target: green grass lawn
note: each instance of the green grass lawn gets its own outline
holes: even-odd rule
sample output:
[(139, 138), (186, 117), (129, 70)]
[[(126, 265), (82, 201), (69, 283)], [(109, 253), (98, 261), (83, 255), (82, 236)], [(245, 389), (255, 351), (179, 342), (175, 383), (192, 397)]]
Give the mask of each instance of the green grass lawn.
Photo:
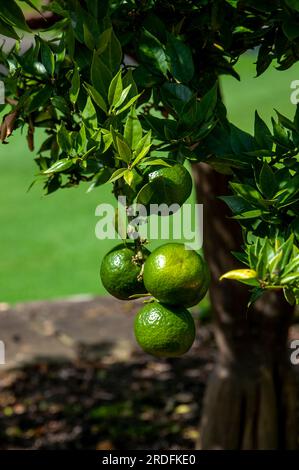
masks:
[[(27, 189), (31, 182), (36, 171), (32, 154), (27, 150), (25, 137), (16, 133), (8, 146), (0, 146), (0, 247), (1, 251), (0, 270), (0, 302), (13, 302), (27, 300), (52, 298), (84, 293), (104, 294), (104, 290), (99, 281), (99, 268), (102, 257), (116, 242), (109, 240), (97, 240), (94, 232), (96, 223), (95, 208), (100, 202), (113, 202), (108, 185), (86, 195), (87, 186), (61, 191), (50, 196), (44, 197), (41, 186), (36, 186), (28, 194)], [(225, 100), (231, 120), (246, 130), (252, 130), (254, 110), (258, 109), (262, 117), (269, 121), (273, 107), (289, 116), (293, 115), (295, 108), (290, 102), (290, 82), (299, 78), (299, 66), (286, 72), (278, 72), (272, 69), (259, 79), (254, 79), (253, 56), (246, 55), (237, 67), (242, 79), (241, 83), (230, 77), (224, 77), (222, 81)]]
[(242, 78), (240, 82), (229, 76), (222, 77), (222, 87), (224, 95), (224, 100), (228, 110), (228, 114), (231, 121), (243, 129), (252, 132), (254, 121), (254, 113), (256, 109), (262, 118), (270, 125), (271, 120), (271, 116), (275, 116), (274, 108), (291, 118), (294, 114), (296, 109), (290, 100), (290, 95), (292, 91), (290, 87), (291, 81), (299, 79), (299, 65), (295, 64), (293, 67), (286, 71), (278, 71), (273, 67), (269, 68), (262, 76), (255, 78), (255, 56), (251, 54), (244, 55), (236, 68)]
[(96, 205), (102, 201), (113, 201), (107, 188), (101, 188), (97, 191), (86, 195), (86, 187), (61, 191), (45, 198), (39, 185), (33, 188), (30, 192), (26, 192), (36, 170), (32, 155), (27, 149), (25, 140), (18, 135), (11, 142), (9, 146), (2, 146), (0, 154), (0, 197), (1, 201), (0, 216), (1, 229), (0, 234), (1, 251), (0, 274), (0, 301), (12, 301), (58, 297), (77, 293), (99, 292), (98, 271), (101, 254), (110, 247), (111, 243), (97, 240), (94, 233), (96, 219), (94, 213)]

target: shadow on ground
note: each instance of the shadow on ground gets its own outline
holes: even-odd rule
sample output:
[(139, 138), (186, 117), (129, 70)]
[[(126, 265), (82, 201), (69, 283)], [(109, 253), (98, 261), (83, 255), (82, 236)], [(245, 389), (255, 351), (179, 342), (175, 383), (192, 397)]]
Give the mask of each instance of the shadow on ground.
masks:
[(113, 346), (109, 342), (93, 345), (81, 345), (75, 360), (35, 359), (35, 363), (5, 372), (0, 379), (1, 392), (0, 397), (0, 449), (7, 449), (119, 449), (193, 449), (198, 438), (198, 427), (201, 411), (203, 394), (207, 377), (212, 367), (214, 350), (209, 341), (200, 339), (190, 353), (180, 359), (170, 360), (155, 360), (137, 351), (130, 352), (130, 358), (123, 361), (116, 359), (110, 352)]

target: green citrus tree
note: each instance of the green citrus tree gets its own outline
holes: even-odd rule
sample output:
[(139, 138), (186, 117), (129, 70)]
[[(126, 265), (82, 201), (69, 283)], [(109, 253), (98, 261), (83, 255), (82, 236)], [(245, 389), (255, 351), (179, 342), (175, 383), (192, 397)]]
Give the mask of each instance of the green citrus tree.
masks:
[[(299, 303), (299, 175), (299, 113), (291, 120), (277, 112), (270, 130), (256, 112), (252, 136), (228, 122), (219, 85), (219, 76), (229, 74), (239, 79), (234, 67), (241, 54), (258, 46), (257, 75), (262, 74), (274, 60), (280, 71), (288, 68), (299, 59), (299, 0), (171, 0), (80, 0), (56, 0), (47, 2), (42, 15), (25, 18), (21, 5), (36, 6), (30, 1), (17, 2), (0, 0), (0, 33), (16, 41), (11, 50), (1, 49), (2, 77), (6, 87), (6, 102), (2, 107), (1, 141), (5, 144), (15, 128), (26, 128), (29, 147), (34, 150), (34, 132), (36, 128), (45, 128), (45, 139), (34, 158), (46, 193), (88, 182), (90, 191), (109, 181), (116, 196), (125, 195), (129, 204), (137, 201), (146, 205), (152, 202), (184, 203), (190, 192), (189, 184), (182, 165), (186, 160), (192, 163), (199, 202), (204, 202), (204, 252), (211, 274), (210, 296), (215, 317), (219, 359), (207, 389), (201, 432), (202, 448), (251, 449), (294, 448), (296, 444), (295, 389), (287, 355), (287, 334), (295, 303)], [(160, 352), (161, 343), (154, 345), (142, 331), (148, 324), (149, 314), (169, 321), (180, 341), (179, 354), (188, 349), (193, 339), (193, 324), (184, 305), (155, 304), (140, 311), (135, 328), (140, 344), (150, 352)], [(158, 291), (156, 297), (170, 299), (149, 274), (156, 255), (148, 255), (140, 240), (132, 247), (128, 246), (119, 256), (132, 267), (125, 292), (112, 292), (123, 299), (133, 292), (140, 293), (145, 271), (145, 284)], [(111, 267), (115, 266), (114, 255), (110, 253), (107, 282), (112, 290), (115, 283)], [(24, 32), (32, 35), (33, 45), (25, 50), (20, 39)], [(208, 273), (201, 258), (193, 263), (201, 263), (207, 279)], [(189, 287), (185, 278), (179, 288)], [(161, 341), (169, 341), (165, 334)]]

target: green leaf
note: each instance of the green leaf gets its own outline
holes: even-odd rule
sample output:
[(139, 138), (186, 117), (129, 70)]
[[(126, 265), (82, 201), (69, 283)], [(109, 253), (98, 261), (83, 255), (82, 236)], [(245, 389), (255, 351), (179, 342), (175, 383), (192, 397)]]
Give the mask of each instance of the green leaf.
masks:
[(104, 184), (108, 181), (111, 174), (110, 171), (110, 169), (104, 167), (99, 170), (99, 171), (95, 176), (94, 180), (87, 190), (86, 192), (89, 193), (94, 189), (99, 186)]
[(193, 96), (191, 89), (185, 85), (181, 83), (171, 83), (167, 82), (163, 84), (160, 90), (162, 100), (164, 104), (174, 109), (179, 116), (181, 115), (183, 108), (185, 103), (189, 102)]
[(111, 107), (115, 107), (115, 105), (121, 97), (123, 89), (122, 77), (122, 73), (121, 68), (116, 75), (113, 78), (109, 86), (108, 95), (108, 101)]
[(291, 143), (288, 135), (284, 128), (282, 127), (280, 123), (276, 123), (272, 117), (273, 132), (274, 138), (274, 139), (278, 144), (288, 149), (292, 148), (293, 144)]
[(129, 146), (134, 150), (142, 138), (142, 127), (139, 120), (134, 106), (133, 108), (133, 105), (127, 117), (124, 129), (124, 135), (126, 142), (128, 142)]
[(118, 101), (114, 104), (114, 106), (116, 109), (120, 107), (123, 104), (127, 97), (130, 91), (132, 85), (127, 85), (129, 86), (124, 89), (123, 90)]
[(149, 131), (139, 142), (136, 147), (135, 152), (135, 154), (138, 158), (138, 156), (142, 151), (143, 153), (144, 148), (146, 148), (151, 145), (151, 131)]
[(117, 169), (111, 176), (107, 182), (108, 183), (114, 182), (123, 177), (127, 170), (127, 168), (119, 168), (121, 169)]
[(80, 89), (80, 78), (79, 71), (77, 66), (75, 66), (73, 75), (71, 83), (70, 95), (70, 99), (73, 104), (75, 104), (77, 101), (79, 95)]
[(259, 49), (258, 56), (256, 64), (257, 77), (264, 73), (270, 65), (272, 61), (273, 57), (271, 53), (271, 50), (267, 44), (266, 43), (261, 45)]
[(168, 70), (168, 64), (166, 55), (165, 48), (159, 40), (159, 39), (146, 30), (145, 29), (140, 39), (139, 46), (139, 54), (142, 60), (149, 63), (153, 66), (164, 75), (166, 75)]
[(104, 153), (109, 149), (113, 142), (113, 138), (111, 132), (108, 131), (104, 131), (102, 128), (102, 137), (104, 144), (103, 153)]
[(54, 107), (56, 108), (65, 115), (68, 115), (70, 111), (68, 104), (63, 96), (53, 96), (51, 99), (51, 101)]
[(281, 262), (283, 254), (283, 252), (282, 251), (278, 251), (269, 261), (269, 266), (268, 264), (269, 270), (270, 274), (271, 272), (272, 277), (277, 275), (279, 272), (281, 268)]
[(248, 265), (249, 265), (248, 261), (248, 257), (247, 253), (242, 252), (238, 252), (232, 251), (231, 254), (239, 261), (243, 264)]
[(269, 129), (265, 123), (260, 117), (257, 111), (255, 112), (254, 135), (254, 136), (261, 149), (271, 150), (272, 148), (272, 137), (271, 133)]
[(67, 153), (71, 150), (72, 146), (70, 139), (70, 135), (69, 131), (67, 131), (65, 126), (63, 122), (62, 122), (60, 126), (58, 127), (57, 136), (57, 142), (59, 146), (61, 149), (62, 150)]
[(81, 152), (83, 152), (86, 147), (87, 139), (85, 127), (84, 123), (82, 126), (81, 124), (81, 128), (79, 132), (76, 137), (75, 146), (76, 150), (80, 153)]
[(132, 166), (133, 167), (139, 164), (148, 153), (150, 151), (151, 145), (151, 144), (149, 145), (144, 147), (134, 160)]
[(66, 28), (65, 35), (65, 41), (67, 50), (71, 58), (74, 58), (75, 46), (75, 37), (73, 28), (71, 24), (72, 23), (68, 23), (68, 27)]
[(92, 63), (91, 68), (91, 81), (94, 88), (99, 92), (102, 97), (106, 98), (108, 94), (108, 90), (112, 79), (112, 74), (108, 67), (104, 64), (95, 51), (94, 51)]
[(241, 197), (237, 196), (222, 196), (218, 198), (220, 199), (226, 203), (233, 213), (238, 214), (249, 211), (253, 208), (253, 206)]
[(296, 11), (299, 11), (299, 0), (285, 0), (285, 1), (288, 6)]
[(283, 115), (275, 109), (275, 111), (277, 115), (279, 123), (284, 127), (292, 131), (296, 132), (297, 130), (295, 123), (294, 123), (289, 119)]
[(31, 113), (35, 111), (46, 104), (49, 100), (51, 96), (53, 91), (51, 86), (47, 85), (46, 85), (36, 93), (35, 94), (31, 96), (31, 100), (27, 109), (27, 113)]
[(116, 115), (118, 115), (120, 114), (129, 108), (138, 100), (142, 93), (139, 94), (133, 97), (121, 108), (116, 111)]
[(3, 21), (0, 16), (0, 34), (2, 34), (4, 36), (12, 38), (16, 40), (19, 40), (20, 38), (16, 32), (15, 31), (13, 27)]
[(133, 181), (134, 175), (133, 171), (128, 169), (124, 174), (124, 179), (127, 184), (128, 184), (131, 188), (132, 184)]
[(113, 74), (118, 70), (121, 64), (123, 55), (122, 48), (120, 43), (114, 32), (113, 28), (110, 28), (108, 35), (110, 34), (109, 39), (105, 48), (100, 54), (101, 59), (112, 73)]
[(283, 255), (281, 260), (281, 264), (283, 268), (284, 267), (289, 263), (291, 255), (292, 255), (294, 243), (294, 234), (291, 234), (289, 238), (281, 245), (280, 250), (282, 251)]
[(86, 124), (89, 129), (93, 129), (97, 128), (97, 116), (95, 108), (90, 97), (88, 97), (87, 100), (85, 107), (82, 113), (82, 117), (84, 120)]
[(232, 219), (237, 220), (246, 220), (250, 219), (259, 218), (263, 213), (263, 211), (259, 209), (257, 209), (255, 210), (247, 211), (242, 213), (238, 215), (233, 216)]
[(127, 143), (122, 140), (117, 136), (116, 135), (116, 140), (118, 153), (120, 158), (127, 163), (129, 163), (132, 155), (131, 150), (129, 147)]
[(82, 161), (87, 160), (88, 157), (92, 154), (93, 154), (96, 149), (96, 146), (91, 147), (87, 152), (86, 151), (82, 157)]
[(184, 105), (180, 113), (180, 125), (182, 125), (184, 129), (198, 129), (203, 123), (208, 121), (212, 119), (214, 115), (217, 102), (218, 91), (217, 82), (203, 97), (202, 97), (200, 101), (194, 96), (186, 103)]
[(123, 77), (123, 87), (125, 88), (131, 85), (130, 91), (128, 97), (130, 99), (138, 94), (138, 89), (133, 77), (132, 71), (130, 68), (125, 74)]
[(96, 40), (95, 36), (92, 32), (89, 26), (85, 22), (83, 25), (84, 43), (90, 50), (94, 50), (96, 47)]
[(242, 197), (248, 202), (258, 206), (264, 207), (263, 199), (260, 193), (250, 185), (232, 182), (231, 181), (230, 186), (232, 188), (233, 192)]
[(263, 244), (259, 253), (258, 254), (258, 261), (256, 266), (256, 270), (258, 275), (258, 278), (263, 280), (264, 279), (267, 271), (268, 263), (268, 253), (269, 247), (267, 238), (264, 238), (262, 242)]
[(230, 144), (233, 151), (236, 155), (236, 156), (245, 152), (249, 152), (257, 150), (256, 149), (256, 144), (254, 138), (248, 133), (240, 129), (232, 124), (230, 124)]
[(168, 36), (168, 42), (166, 48), (166, 52), (169, 69), (172, 74), (178, 81), (183, 82), (189, 82), (193, 78), (194, 72), (194, 66), (193, 61), (192, 52), (189, 46), (182, 41), (170, 33)]
[(69, 169), (73, 164), (73, 161), (69, 159), (65, 158), (66, 159), (62, 159), (56, 162), (48, 169), (43, 172), (43, 174), (50, 174), (62, 172)]
[(159, 166), (170, 167), (173, 165), (171, 165), (164, 160), (160, 158), (156, 159), (148, 158), (147, 159), (142, 161), (142, 165), (145, 166)]
[(269, 199), (273, 197), (274, 195), (278, 190), (278, 183), (276, 179), (275, 175), (271, 168), (267, 162), (264, 162), (259, 177), (259, 188), (264, 196)]
[(284, 269), (283, 274), (285, 276), (289, 274), (294, 271), (299, 271), (299, 256), (296, 257), (286, 265)]
[(49, 46), (45, 41), (41, 41), (41, 59), (44, 66), (49, 75), (53, 77), (55, 69), (55, 59), (54, 54)]
[(217, 103), (218, 91), (218, 83), (216, 82), (212, 88), (204, 95), (200, 101), (199, 106), (200, 117), (202, 118), (206, 121), (211, 118), (211, 117), (214, 113), (215, 108)]
[(253, 290), (248, 303), (247, 306), (248, 308), (253, 304), (264, 294), (265, 290), (259, 287), (258, 287), (254, 289)]
[(104, 99), (96, 89), (92, 86), (86, 83), (85, 82), (84, 86), (87, 91), (89, 95), (101, 110), (105, 112), (107, 115), (107, 107), (106, 103)]
[(282, 23), (282, 29), (286, 37), (291, 41), (293, 41), (298, 38), (299, 34), (299, 25), (295, 18), (289, 17)]
[(21, 8), (17, 4), (14, 0), (0, 0), (0, 16), (4, 21), (12, 26), (25, 31), (32, 32), (31, 31), (26, 22)]
[(294, 272), (282, 277), (280, 281), (282, 285), (287, 284), (291, 284), (298, 279), (299, 279), (299, 272)]
[(112, 28), (109, 28), (102, 32), (97, 42), (97, 54), (99, 55), (103, 53), (108, 46), (108, 45), (111, 40), (111, 36)]
[(155, 137), (160, 140), (165, 140), (165, 127), (168, 127), (175, 132), (177, 126), (176, 121), (163, 118), (159, 118), (148, 114), (149, 115), (144, 115), (145, 124), (152, 130)]
[(284, 296), (287, 302), (291, 305), (295, 305), (296, 301), (296, 298), (292, 290), (287, 288), (284, 288), (283, 290)]

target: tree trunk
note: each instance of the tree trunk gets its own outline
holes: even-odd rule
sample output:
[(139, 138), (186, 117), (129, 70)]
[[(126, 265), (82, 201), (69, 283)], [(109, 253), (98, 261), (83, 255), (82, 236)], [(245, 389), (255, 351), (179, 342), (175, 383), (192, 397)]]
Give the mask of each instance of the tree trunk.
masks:
[(293, 312), (280, 293), (269, 292), (247, 311), (248, 295), (248, 288), (233, 281), (218, 282), (220, 275), (227, 271), (241, 266), (229, 252), (239, 250), (242, 243), (240, 227), (236, 222), (228, 218), (229, 214), (225, 204), (216, 197), (228, 193), (227, 177), (216, 173), (207, 164), (198, 164), (193, 167), (198, 199), (204, 206), (204, 250), (206, 259), (209, 264), (212, 276), (210, 293), (213, 312), (215, 319), (215, 334), (219, 352), (217, 364), (207, 387), (201, 427), (201, 438), (200, 447), (204, 449), (295, 449), (297, 444), (296, 413), (296, 388), (290, 365), (287, 343), (288, 331)]

